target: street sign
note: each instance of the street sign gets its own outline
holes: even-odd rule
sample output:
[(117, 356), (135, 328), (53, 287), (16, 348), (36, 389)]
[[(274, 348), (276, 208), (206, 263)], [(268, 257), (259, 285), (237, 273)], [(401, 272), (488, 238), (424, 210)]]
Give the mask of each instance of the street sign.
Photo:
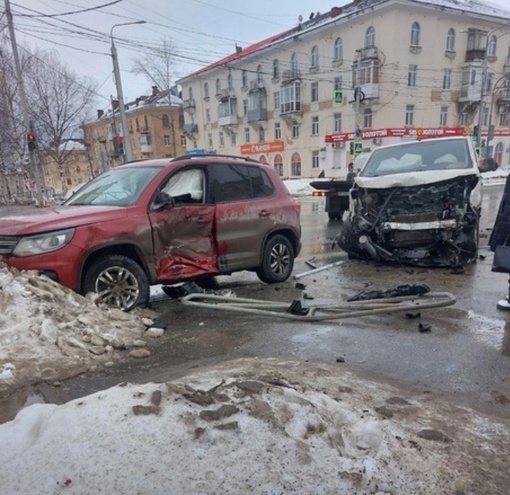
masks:
[(361, 140), (355, 140), (350, 143), (350, 154), (354, 157), (356, 157), (362, 153), (363, 148), (363, 144)]
[(355, 133), (355, 137), (357, 138), (361, 138), (362, 136), (362, 132), (361, 128), (357, 127), (356, 126)]
[(340, 89), (336, 89), (334, 90), (333, 99), (333, 105), (337, 107), (339, 106), (343, 106), (344, 102), (344, 100), (343, 91)]

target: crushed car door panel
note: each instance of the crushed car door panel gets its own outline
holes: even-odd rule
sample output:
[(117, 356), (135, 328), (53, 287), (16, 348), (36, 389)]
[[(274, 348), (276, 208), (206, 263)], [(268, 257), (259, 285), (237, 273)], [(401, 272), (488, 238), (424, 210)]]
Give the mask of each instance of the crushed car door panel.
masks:
[(217, 272), (217, 253), (213, 230), (215, 210), (214, 205), (205, 204), (205, 179), (203, 171), (199, 169), (179, 171), (170, 177), (162, 187), (160, 192), (165, 193), (171, 198), (171, 205), (160, 209), (155, 205), (149, 213), (152, 229), (157, 275), (160, 282), (170, 282), (176, 279), (192, 278)]

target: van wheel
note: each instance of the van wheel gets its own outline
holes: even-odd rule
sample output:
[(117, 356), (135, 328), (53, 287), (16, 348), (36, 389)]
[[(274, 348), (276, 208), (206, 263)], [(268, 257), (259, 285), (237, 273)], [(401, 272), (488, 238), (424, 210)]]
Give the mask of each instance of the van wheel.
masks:
[(97, 262), (90, 267), (85, 276), (83, 287), (84, 294), (95, 293), (98, 295), (96, 302), (115, 307), (125, 311), (131, 310), (137, 306), (144, 306), (148, 303), (150, 294), (149, 282), (146, 274), (139, 264), (134, 261), (130, 258), (120, 255), (110, 255), (99, 259)]
[(264, 246), (261, 265), (256, 272), (260, 280), (266, 283), (275, 283), (282, 282), (288, 279), (292, 272), (294, 264), (294, 250), (289, 240), (284, 235), (278, 234), (269, 238)]

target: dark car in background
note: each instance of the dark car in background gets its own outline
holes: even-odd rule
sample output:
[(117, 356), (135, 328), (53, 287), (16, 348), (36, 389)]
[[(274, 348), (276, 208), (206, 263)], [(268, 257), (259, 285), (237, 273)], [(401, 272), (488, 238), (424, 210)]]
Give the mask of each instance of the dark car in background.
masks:
[(452, 137), (420, 140), (381, 147), (371, 153), (360, 171), (350, 192), (350, 212), (337, 237), (337, 244), (348, 253), (351, 258), (369, 259), (427, 266), (460, 266), (474, 261), (477, 256), (480, 212), (482, 196), (481, 180), (471, 139), (462, 137)]
[(300, 206), (291, 196), (276, 172), (270, 167), (248, 158), (217, 155), (185, 156), (179, 158), (138, 161), (108, 171), (86, 184), (61, 206), (39, 209), (0, 218), (0, 255), (4, 263), (21, 270), (35, 270), (80, 293), (98, 293), (98, 301), (127, 310), (148, 302), (151, 284), (171, 284), (246, 270), (255, 271), (262, 281), (268, 283), (284, 282), (291, 275), (295, 258), (300, 251)]

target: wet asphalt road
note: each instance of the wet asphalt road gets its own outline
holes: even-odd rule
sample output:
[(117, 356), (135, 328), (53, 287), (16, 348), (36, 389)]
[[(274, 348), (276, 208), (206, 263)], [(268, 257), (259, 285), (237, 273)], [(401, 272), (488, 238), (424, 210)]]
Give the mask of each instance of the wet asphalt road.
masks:
[[(305, 262), (313, 258), (320, 265), (344, 259), (345, 264), (298, 279), (305, 289), (296, 287), (296, 280), (270, 286), (260, 283), (254, 274), (244, 273), (218, 278), (219, 288), (233, 290), (237, 296), (289, 303), (306, 295), (302, 302), (311, 305), (338, 305), (342, 299), (367, 289), (387, 289), (402, 284), (425, 283), (434, 291), (450, 291), (458, 298), (455, 306), (422, 311), (419, 319), (408, 319), (401, 312), (315, 323), (294, 321), (185, 306), (175, 300), (163, 298), (152, 303), (159, 316), (156, 325), (166, 327), (165, 337), (150, 342), (152, 357), (143, 361), (129, 361), (114, 369), (105, 369), (66, 381), (58, 388), (43, 386), (40, 390), (48, 400), (60, 403), (126, 381), (144, 382), (168, 380), (214, 362), (241, 357), (273, 357), (309, 361), (337, 362), (340, 374), (345, 368), (413, 388), (421, 392), (433, 391), (455, 396), (460, 401), (510, 418), (510, 314), (496, 310), (496, 302), (507, 294), (507, 276), (490, 272), (492, 253), (485, 248), (502, 193), (502, 186), (485, 188), (480, 241), (480, 260), (461, 274), (452, 274), (448, 269), (428, 269), (381, 265), (347, 259), (341, 250), (331, 248), (331, 243), (339, 228), (339, 222), (328, 222), (322, 200), (302, 199), (303, 250), (296, 262), (294, 275), (311, 269)], [(419, 322), (431, 325), (430, 333), (418, 332)]]

